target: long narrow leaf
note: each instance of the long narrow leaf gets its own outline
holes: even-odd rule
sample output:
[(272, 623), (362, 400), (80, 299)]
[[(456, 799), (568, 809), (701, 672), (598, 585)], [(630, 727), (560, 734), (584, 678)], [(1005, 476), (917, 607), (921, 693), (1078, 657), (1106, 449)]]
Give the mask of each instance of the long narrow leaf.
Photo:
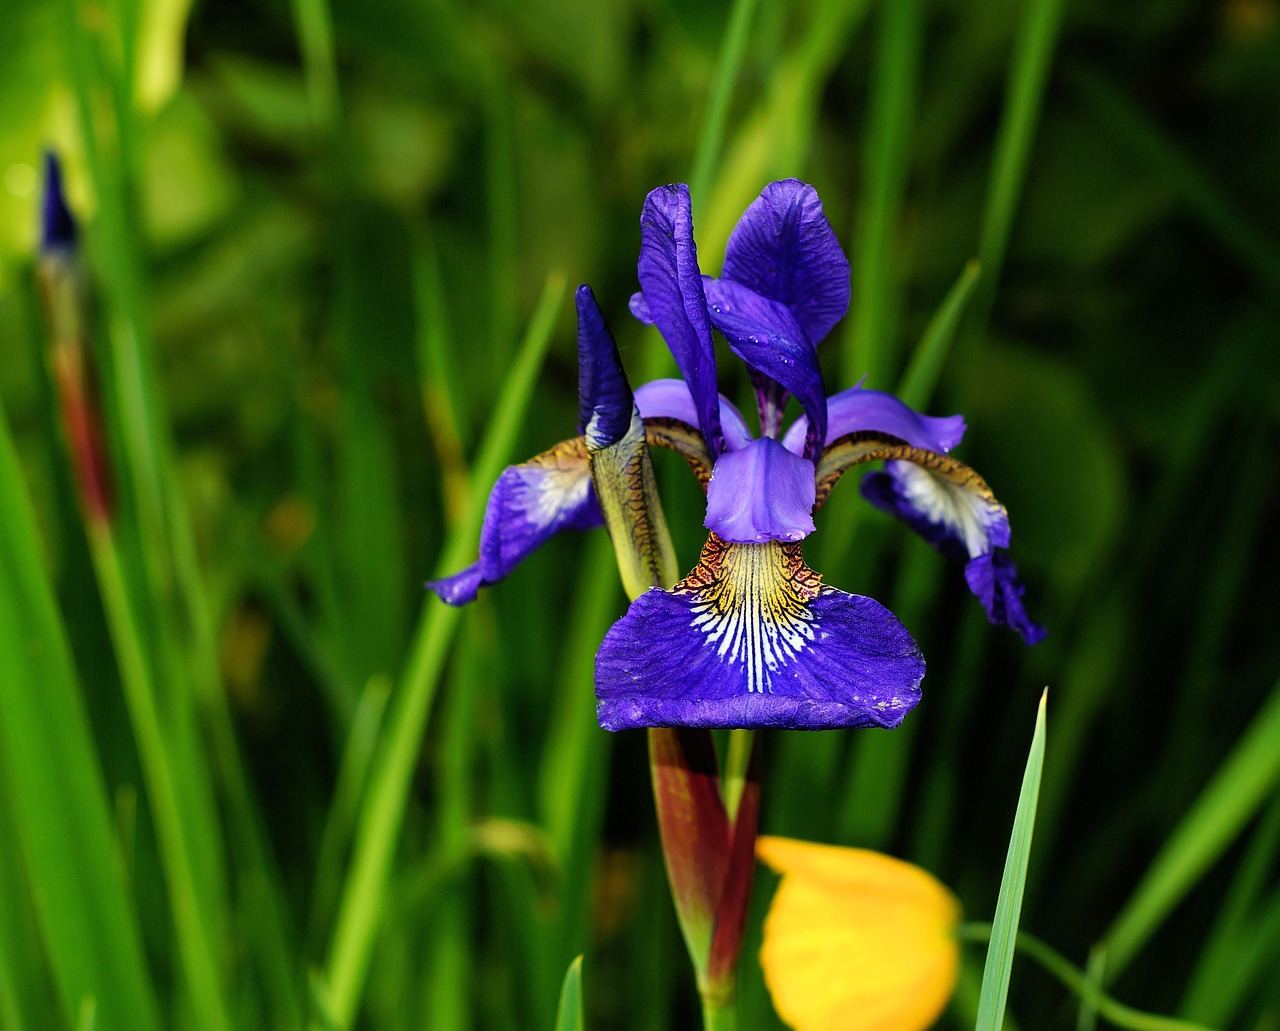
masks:
[(1003, 1024), (1030, 852), (1045, 749), (1046, 691), (1040, 701), (1031, 748), (1028, 756), (1001, 883), (983, 977), (975, 1031), (1000, 1031)]
[(1274, 686), (1269, 700), (1170, 837), (1104, 938), (1109, 953), (1108, 982), (1119, 975), (1170, 913), (1235, 838), (1259, 807), (1269, 800), (1280, 778), (1280, 682)]
[(140, 933), (128, 897), (105, 789), (63, 628), (40, 559), (42, 551), (6, 424), (0, 414), (0, 667), (6, 672), (0, 700), (0, 789), (7, 792), (28, 877), (39, 901), (37, 915), (65, 1016), (72, 1020), (85, 996), (95, 998), (103, 1026), (159, 1031), (157, 1004), (144, 962)]

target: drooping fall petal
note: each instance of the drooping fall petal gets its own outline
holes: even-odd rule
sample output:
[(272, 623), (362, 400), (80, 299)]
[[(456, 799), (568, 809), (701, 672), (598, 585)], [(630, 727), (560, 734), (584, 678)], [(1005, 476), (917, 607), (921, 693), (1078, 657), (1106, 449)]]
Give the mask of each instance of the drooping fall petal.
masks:
[(604, 729), (663, 726), (816, 729), (897, 725), (918, 700), (925, 666), (916, 643), (894, 615), (873, 599), (845, 593), (822, 584), (820, 576), (804, 564), (799, 543), (728, 544), (712, 533), (693, 572), (670, 591), (651, 590), (637, 598), (604, 639), (596, 663), (597, 717)]

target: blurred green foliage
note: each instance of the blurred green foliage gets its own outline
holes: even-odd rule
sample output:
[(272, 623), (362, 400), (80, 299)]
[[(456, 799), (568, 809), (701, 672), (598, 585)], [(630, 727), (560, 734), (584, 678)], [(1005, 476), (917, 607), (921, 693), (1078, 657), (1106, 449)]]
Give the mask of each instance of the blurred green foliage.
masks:
[[(576, 421), (574, 330), (555, 277), (594, 285), (635, 380), (664, 370), (660, 339), (628, 318), (642, 197), (655, 185), (700, 174), (693, 200), (703, 271), (715, 272), (735, 217), (769, 179), (795, 175), (815, 184), (854, 265), (856, 308), (822, 355), (828, 384), (893, 388), (966, 261), (982, 258), (982, 273), (943, 365), (910, 381), (924, 408), (968, 416), (963, 454), (1008, 504), (1031, 612), (1051, 633), (1033, 652), (984, 620), (955, 570), (842, 488), (821, 515), (810, 558), (830, 583), (891, 602), (930, 660), (924, 701), (900, 732), (765, 736), (764, 830), (894, 850), (953, 885), (974, 920), (992, 915), (1036, 701), (1050, 685), (1049, 739), (1021, 925), (1083, 966), (1096, 943), (1094, 976), (1126, 1003), (1250, 1031), (1280, 1024), (1276, 722), (1280, 405), (1280, 5), (1274, 1), (816, 0), (811, 4), (444, 0), (10, 0), (0, 7), (0, 398), (18, 462), (0, 448), (0, 1027), (183, 1027), (552, 1028), (565, 969), (579, 952), (590, 1028), (692, 1027), (694, 997), (657, 857), (641, 740), (593, 727), (591, 656), (624, 601), (603, 539), (560, 538), (460, 616), (422, 595), (443, 554), (467, 555), (493, 469), (565, 438)], [(32, 275), (41, 148), (62, 152), (84, 236), (94, 353), (119, 504), (109, 541), (86, 536), (59, 427)], [(1092, 1016), (1039, 972), (1014, 964), (1010, 1014), (1029, 1028), (1090, 1027)], [(658, 458), (668, 513), (684, 564), (700, 545), (701, 501), (682, 468)], [(743, 1027), (776, 1027), (748, 939), (743, 970)], [(973, 1025), (979, 951), (945, 1026)], [(161, 736), (148, 744), (135, 702), (149, 697)], [(750, 927), (757, 928), (772, 885), (762, 873)], [(717, 82), (726, 88), (722, 128), (708, 113)], [(178, 807), (167, 831), (160, 783)]]

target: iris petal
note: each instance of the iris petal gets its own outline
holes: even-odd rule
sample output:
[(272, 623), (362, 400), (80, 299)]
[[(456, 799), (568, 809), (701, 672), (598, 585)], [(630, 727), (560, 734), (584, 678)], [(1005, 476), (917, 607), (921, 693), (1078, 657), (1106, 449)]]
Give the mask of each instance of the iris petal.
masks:
[(1015, 630), (1030, 647), (1046, 637), (1046, 629), (1029, 618), (1021, 599), (1025, 589), (1018, 578), (1016, 565), (1007, 552), (997, 549), (971, 559), (965, 566), (966, 581), (972, 593), (981, 601), (991, 622), (1006, 625)]
[(592, 486), (585, 438), (575, 437), (525, 462), (505, 469), (490, 493), (481, 534), (478, 561), (455, 575), (430, 582), (425, 585), (452, 606), (473, 602), (479, 589), (505, 578), (516, 566), (557, 532), (564, 530), (587, 530), (602, 524), (602, 517)]
[(751, 442), (746, 448), (723, 454), (715, 464), (707, 493), (706, 527), (726, 541), (737, 543), (763, 543), (769, 541), (798, 541), (815, 530), (812, 516), (816, 495), (814, 468), (812, 463), (791, 453), (775, 440), (763, 438)]
[(947, 557), (965, 564), (967, 582), (973, 594), (981, 601), (991, 622), (1011, 626), (1030, 646), (1045, 637), (1045, 628), (1029, 619), (1021, 600), (1024, 588), (1017, 576), (1016, 565), (1004, 550), (1010, 545), (1010, 533), (1007, 512), (979, 478), (967, 483), (943, 476), (910, 461), (888, 461), (884, 471), (865, 476), (860, 489), (867, 501), (899, 518)]
[[(696, 429), (699, 424), (697, 409), (686, 383), (678, 379), (658, 379), (642, 385), (635, 391), (635, 401), (644, 419), (673, 419), (683, 422)], [(719, 413), (725, 441), (729, 450), (735, 450), (746, 446), (752, 438), (741, 413), (730, 400), (720, 394), (719, 401)]]
[[(850, 433), (877, 432), (901, 439), (913, 446), (945, 454), (960, 443), (966, 428), (963, 416), (932, 417), (921, 414), (890, 394), (856, 386), (827, 398), (828, 421), (824, 444), (829, 444)], [(801, 453), (808, 428), (808, 416), (803, 416), (788, 429), (783, 439), (784, 445), (797, 454)]]
[(817, 729), (843, 727), (896, 726), (918, 701), (925, 668), (918, 646), (894, 615), (873, 599), (847, 594), (822, 584), (820, 576), (804, 564), (799, 544), (729, 544), (711, 534), (694, 571), (670, 592), (651, 590), (637, 598), (605, 638), (596, 660), (597, 716), (605, 730), (660, 726)]
[(980, 480), (967, 483), (943, 476), (915, 463), (895, 460), (887, 462), (884, 471), (864, 477), (862, 491), (867, 500), (900, 518), (919, 534), (951, 557), (964, 561), (997, 547), (1008, 547), (1010, 539), (1007, 511)]
[(641, 216), (641, 250), (637, 268), (645, 304), (674, 357), (682, 375), (689, 386), (699, 417), (699, 424), (713, 459), (725, 448), (720, 424), (715, 359), (709, 317), (694, 241), (688, 186), (677, 184), (656, 189), (647, 196)]
[(723, 279), (705, 283), (712, 323), (724, 334), (732, 350), (749, 365), (773, 379), (799, 400), (814, 431), (806, 457), (812, 457), (825, 441), (827, 421), (827, 404), (815, 347), (789, 308), (739, 283)]
[(746, 210), (728, 240), (722, 278), (742, 284), (789, 309), (810, 341), (818, 344), (847, 311), (850, 297), (850, 271), (848, 262), (823, 211), (816, 189), (793, 178), (770, 184)]
[(582, 284), (576, 294), (578, 325), (579, 393), (580, 408), (579, 431), (585, 434), (590, 448), (602, 448), (614, 444), (625, 435), (631, 423), (634, 406), (632, 393), (622, 366), (615, 341), (590, 287)]

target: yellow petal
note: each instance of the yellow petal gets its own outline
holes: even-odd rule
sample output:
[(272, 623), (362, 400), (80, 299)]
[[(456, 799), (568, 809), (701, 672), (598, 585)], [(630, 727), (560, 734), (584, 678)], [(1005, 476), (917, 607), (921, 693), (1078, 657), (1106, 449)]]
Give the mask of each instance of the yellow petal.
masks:
[(776, 1010), (795, 1031), (922, 1031), (933, 1023), (948, 1001), (955, 984), (959, 954), (954, 932), (960, 913), (958, 902), (940, 882), (918, 867), (875, 852), (765, 837), (757, 843), (757, 856), (784, 876), (766, 918), (760, 960)]

